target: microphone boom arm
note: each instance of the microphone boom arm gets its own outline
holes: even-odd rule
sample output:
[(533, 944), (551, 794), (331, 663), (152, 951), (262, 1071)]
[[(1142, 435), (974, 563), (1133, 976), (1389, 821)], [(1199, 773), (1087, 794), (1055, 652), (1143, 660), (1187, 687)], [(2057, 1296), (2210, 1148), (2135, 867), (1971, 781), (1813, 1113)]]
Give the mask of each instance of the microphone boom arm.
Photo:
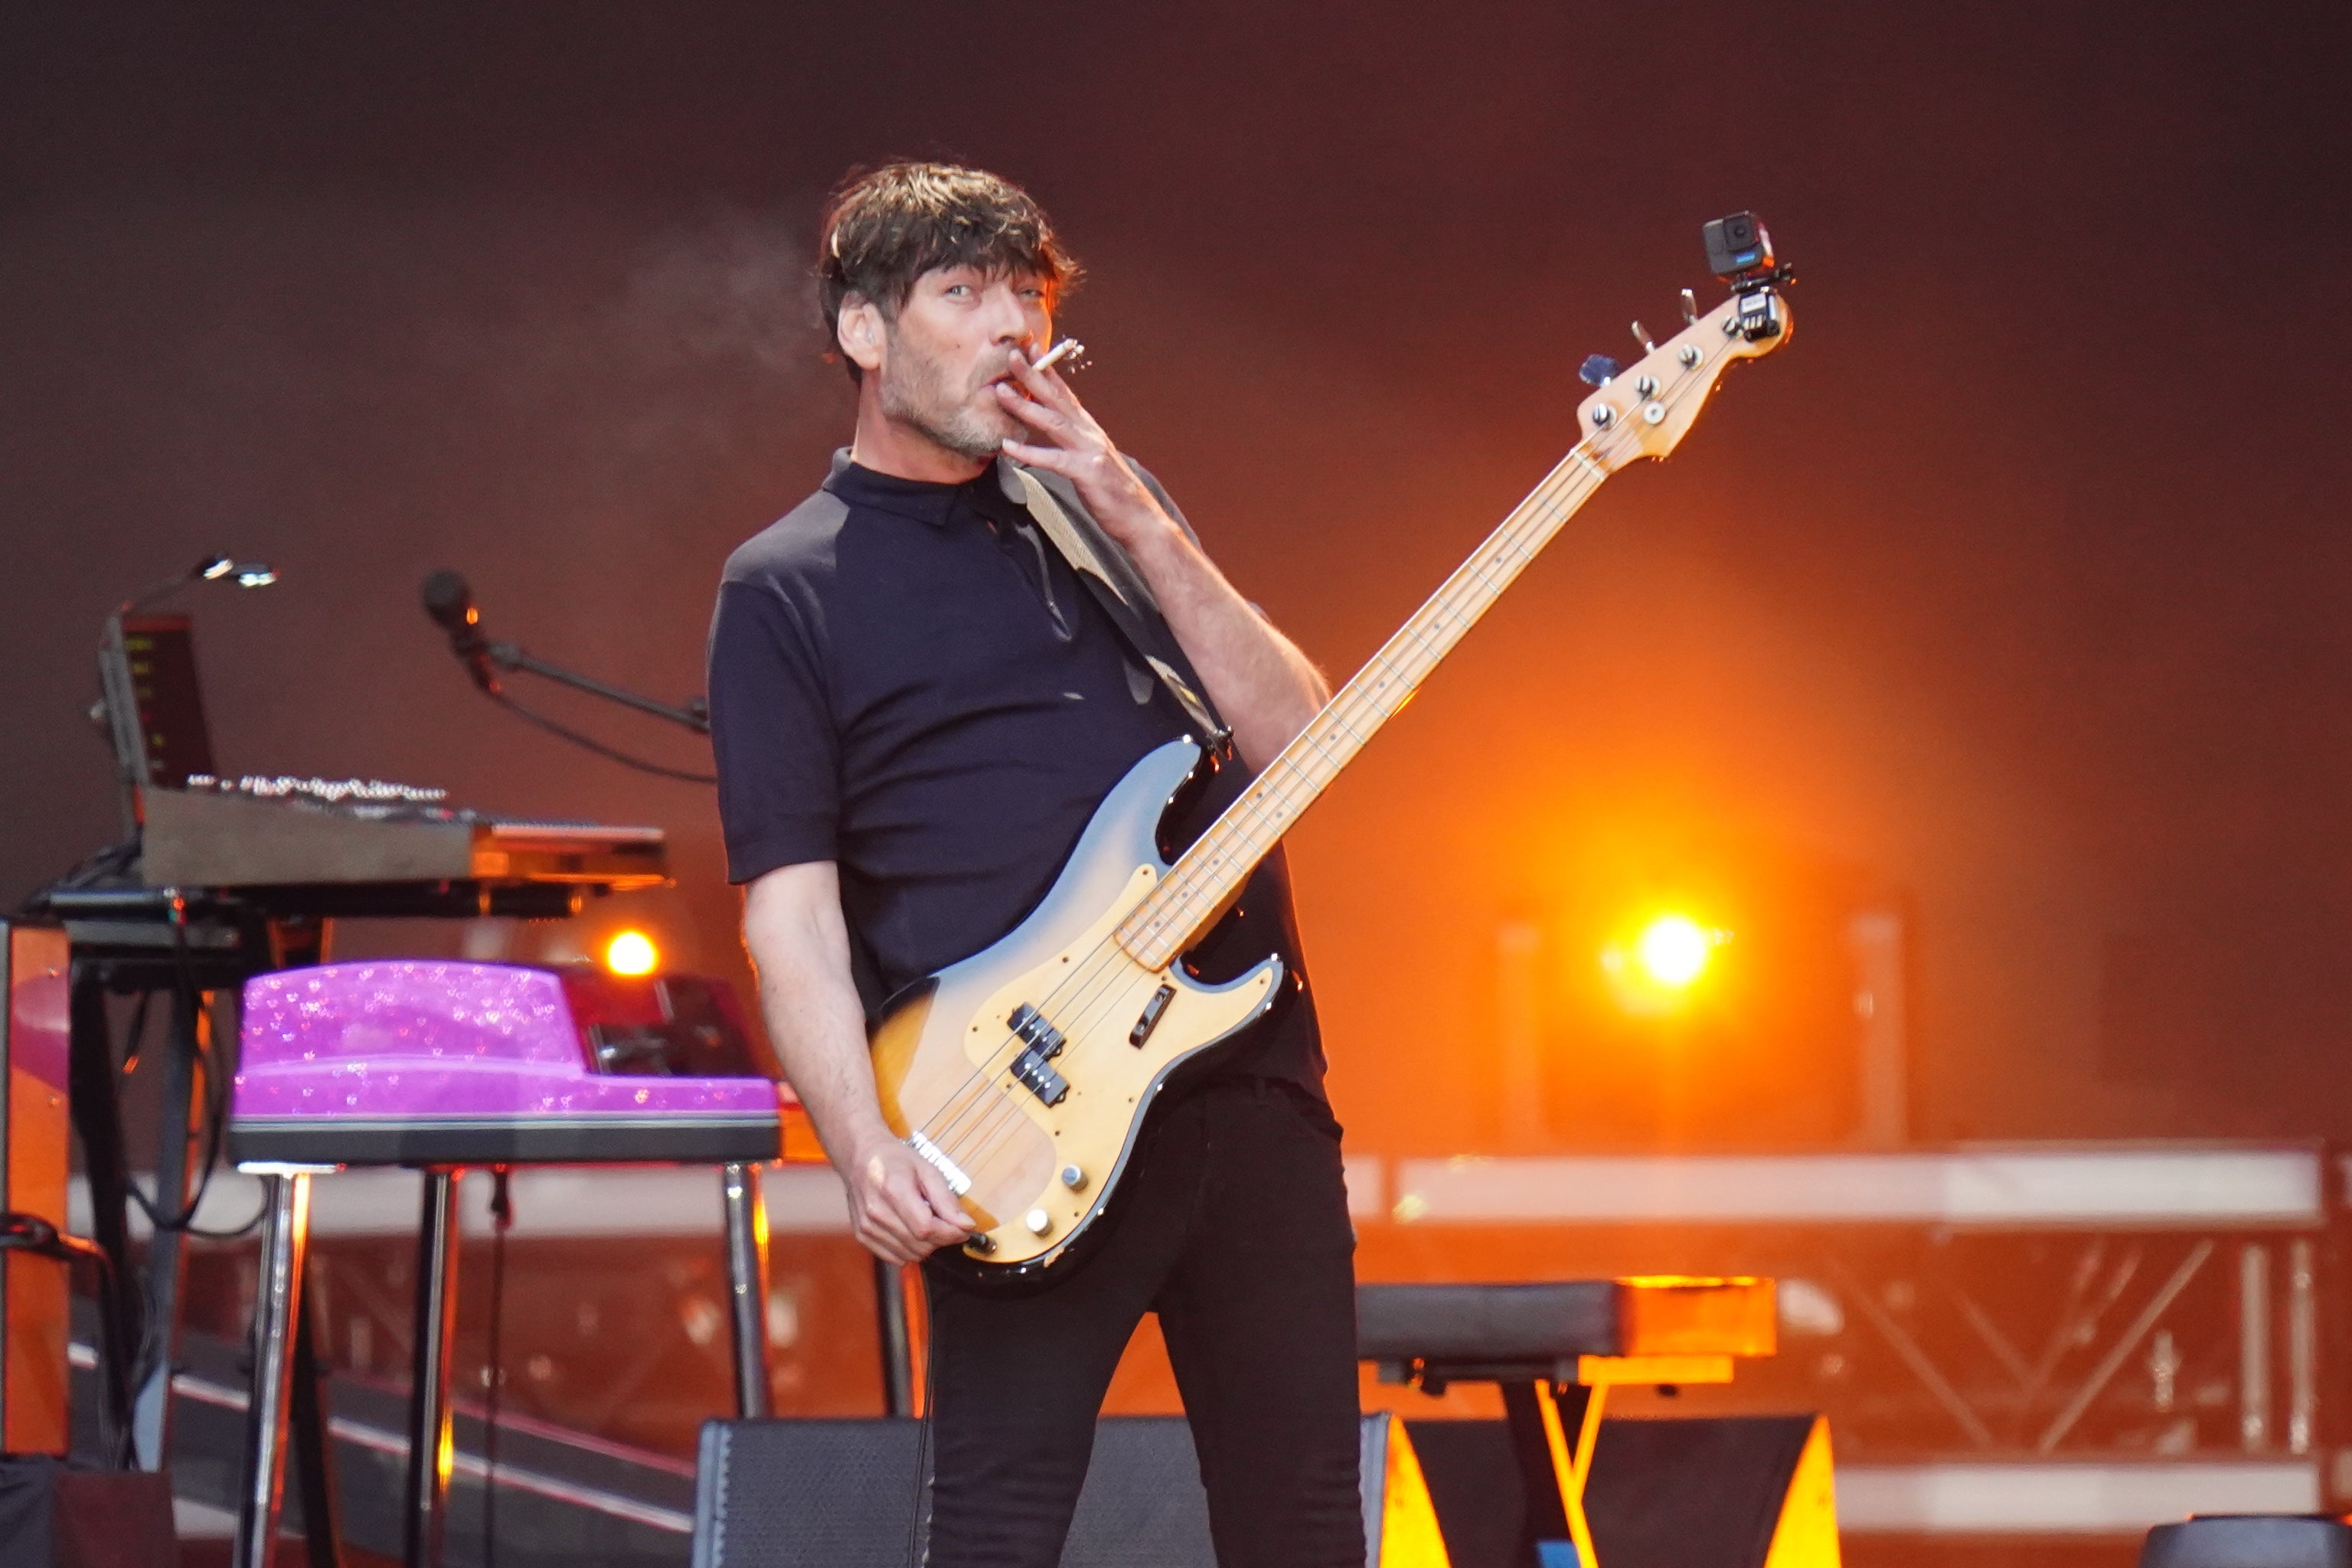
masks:
[(481, 646), (490, 663), (504, 672), (530, 674), (673, 722), (698, 734), (709, 734), (710, 727), (707, 701), (698, 697), (683, 706), (664, 703), (541, 659), (515, 644), (488, 640)]

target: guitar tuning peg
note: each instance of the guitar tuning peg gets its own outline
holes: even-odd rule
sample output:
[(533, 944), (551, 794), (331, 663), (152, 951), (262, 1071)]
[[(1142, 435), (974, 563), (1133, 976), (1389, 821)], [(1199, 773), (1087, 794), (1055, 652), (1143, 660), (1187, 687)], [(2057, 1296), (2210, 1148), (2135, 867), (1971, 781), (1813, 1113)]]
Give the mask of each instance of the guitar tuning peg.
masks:
[(1681, 307), (1686, 324), (1696, 322), (1698, 317), (1698, 310), (1695, 293), (1693, 289), (1685, 288), (1681, 290)]
[(1638, 319), (1632, 322), (1632, 331), (1634, 338), (1646, 353), (1655, 352), (1655, 345)]
[(1605, 385), (1620, 374), (1622, 367), (1618, 362), (1603, 354), (1595, 353), (1588, 357), (1580, 367), (1578, 374), (1580, 380), (1596, 388)]

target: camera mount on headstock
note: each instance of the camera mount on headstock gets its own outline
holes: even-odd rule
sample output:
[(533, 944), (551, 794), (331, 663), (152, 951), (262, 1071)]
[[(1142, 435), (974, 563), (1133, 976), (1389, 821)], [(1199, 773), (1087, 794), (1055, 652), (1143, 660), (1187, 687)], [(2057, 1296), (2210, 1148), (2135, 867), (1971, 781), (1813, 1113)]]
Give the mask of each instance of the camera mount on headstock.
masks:
[(1777, 336), (1782, 329), (1782, 316), (1775, 289), (1794, 281), (1794, 268), (1776, 261), (1769, 232), (1753, 212), (1742, 211), (1704, 225), (1703, 236), (1710, 268), (1738, 296), (1738, 329), (1750, 341)]

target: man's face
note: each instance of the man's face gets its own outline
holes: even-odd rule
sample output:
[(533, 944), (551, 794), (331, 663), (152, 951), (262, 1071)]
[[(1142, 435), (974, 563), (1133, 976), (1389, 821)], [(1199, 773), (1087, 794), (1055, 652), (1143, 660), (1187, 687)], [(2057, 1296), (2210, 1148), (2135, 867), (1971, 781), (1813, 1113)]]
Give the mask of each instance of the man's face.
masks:
[(994, 457), (1005, 437), (1023, 437), (1026, 428), (1000, 406), (992, 384), (1009, 378), (1010, 355), (1016, 349), (1034, 358), (1051, 337), (1050, 310), (1044, 282), (1033, 274), (990, 276), (972, 267), (938, 268), (919, 278), (895, 320), (882, 322), (886, 347), (878, 372), (882, 412), (948, 450), (972, 459)]

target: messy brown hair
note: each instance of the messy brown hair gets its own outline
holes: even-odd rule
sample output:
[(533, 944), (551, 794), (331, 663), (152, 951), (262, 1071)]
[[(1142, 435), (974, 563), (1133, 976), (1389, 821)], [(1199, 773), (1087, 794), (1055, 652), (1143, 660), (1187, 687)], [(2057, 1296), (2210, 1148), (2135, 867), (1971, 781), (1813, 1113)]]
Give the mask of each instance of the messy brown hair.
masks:
[[(971, 265), (990, 276), (1029, 273), (1044, 281), (1049, 308), (1076, 285), (1081, 268), (1060, 244), (1045, 212), (1025, 191), (992, 173), (947, 163), (901, 162), (851, 175), (833, 196), (823, 214), (816, 268), (820, 307), (828, 346), (834, 342), (842, 306), (853, 294), (871, 301), (894, 319), (920, 277), (936, 268)], [(854, 380), (859, 367), (844, 358)]]

